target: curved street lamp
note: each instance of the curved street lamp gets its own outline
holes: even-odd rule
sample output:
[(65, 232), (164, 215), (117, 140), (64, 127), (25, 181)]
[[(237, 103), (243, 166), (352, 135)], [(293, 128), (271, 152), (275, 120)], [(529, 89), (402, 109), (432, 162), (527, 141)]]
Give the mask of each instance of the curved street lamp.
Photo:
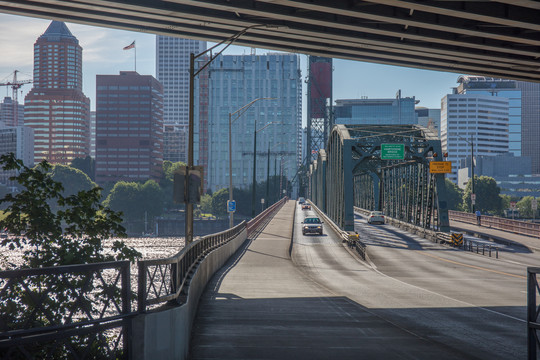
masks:
[[(233, 201), (233, 196), (232, 173), (232, 123), (242, 116), (254, 103), (260, 100), (274, 100), (277, 98), (269, 98), (263, 97), (265, 98), (258, 98), (253, 100), (232, 113), (229, 113), (229, 201)], [(229, 226), (231, 229), (234, 225), (234, 212), (229, 212)], [(232, 120), (233, 115), (237, 116)]]
[[(189, 83), (189, 101), (188, 105), (189, 109), (188, 120), (188, 159), (186, 179), (189, 179), (189, 172), (195, 169), (194, 164), (194, 113), (194, 78), (220, 55), (234, 42), (248, 31), (248, 30), (259, 27), (277, 27), (267, 24), (254, 24), (243, 29), (226, 39), (220, 42), (208, 49), (196, 55), (193, 53), (190, 54)], [(185, 239), (186, 245), (193, 241), (193, 203), (190, 203), (187, 198), (185, 201)], [(225, 43), (227, 44), (218, 52), (213, 56), (211, 52), (210, 59), (202, 67), (195, 71), (195, 60), (200, 57)], [(185, 181), (185, 193), (189, 195), (189, 181)]]

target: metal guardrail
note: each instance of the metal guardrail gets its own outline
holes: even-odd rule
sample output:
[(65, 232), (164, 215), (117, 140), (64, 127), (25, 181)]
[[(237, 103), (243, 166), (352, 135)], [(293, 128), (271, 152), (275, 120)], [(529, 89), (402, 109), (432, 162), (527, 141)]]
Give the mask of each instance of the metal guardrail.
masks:
[(540, 287), (537, 274), (540, 274), (540, 267), (529, 267), (527, 270), (527, 332), (528, 360), (537, 360), (538, 351), (540, 344), (538, 330), (540, 330), (540, 308), (538, 305), (537, 300), (540, 293)]
[[(452, 244), (451, 233), (446, 233), (433, 230), (427, 229), (399, 220), (386, 216), (385, 217), (385, 222), (387, 223), (406, 230), (437, 243), (441, 243)], [(495, 246), (483, 244), (472, 240), (463, 239), (463, 245), (458, 247), (464, 250), (478, 253), (484, 255), (488, 254), (491, 257), (494, 251), (496, 259), (498, 258), (499, 248)], [(362, 208), (354, 207), (354, 211), (366, 215), (370, 214), (370, 211)]]
[[(125, 261), (0, 271), (0, 294), (2, 317), (0, 324), (0, 359), (35, 358), (54, 358), (59, 357), (72, 359), (95, 358), (128, 358), (128, 343), (131, 331), (131, 316), (130, 261)], [(66, 289), (58, 295), (59, 289)]]
[[(483, 227), (512, 232), (517, 234), (536, 237), (540, 237), (540, 224), (533, 223), (522, 221), (503, 218), (495, 216), (481, 215), (481, 226)], [(450, 220), (458, 221), (470, 224), (477, 225), (477, 218), (475, 214), (448, 210)]]
[(314, 204), (309, 200), (308, 200), (312, 207), (323, 219), (342, 240), (342, 242), (346, 242), (348, 246), (356, 251), (361, 257), (365, 261), (367, 253), (367, 248), (365, 243), (359, 239), (358, 234), (354, 232), (345, 231), (340, 228), (323, 212)]
[[(15, 270), (0, 271), (0, 311), (2, 315), (0, 322), (0, 359), (67, 358), (72, 359), (95, 358), (129, 358), (132, 338), (131, 319), (138, 313), (145, 313), (150, 306), (156, 306), (171, 300), (176, 300), (187, 292), (191, 274), (207, 254), (230, 241), (244, 231), (250, 236), (258, 231), (285, 202), (285, 197), (248, 222), (244, 222), (231, 229), (199, 239), (188, 245), (175, 256), (163, 259), (143, 260), (138, 262), (138, 295), (131, 291), (130, 262), (126, 261)], [(65, 286), (66, 297), (54, 292)], [(131, 304), (138, 300), (138, 311), (133, 313)], [(17, 295), (6, 298), (11, 292)]]
[(286, 200), (285, 197), (248, 222), (243, 222), (231, 229), (201, 238), (188, 245), (177, 254), (168, 258), (160, 259), (142, 260), (138, 262), (138, 313), (145, 313), (150, 306), (156, 306), (169, 301), (175, 301), (181, 304), (185, 299), (189, 286), (189, 282), (193, 273), (202, 259), (210, 252), (224, 245), (246, 230), (249, 236), (261, 226), (265, 220), (284, 204)]
[(462, 245), (457, 246), (454, 244), (450, 233), (446, 233), (438, 232), (436, 236), (439, 243), (449, 245), (453, 247), (459, 248), (465, 251), (474, 252), (478, 254), (487, 255), (491, 258), (494, 253), (495, 258), (499, 259), (499, 247), (489, 244), (482, 243), (477, 241), (467, 239), (463, 239)]

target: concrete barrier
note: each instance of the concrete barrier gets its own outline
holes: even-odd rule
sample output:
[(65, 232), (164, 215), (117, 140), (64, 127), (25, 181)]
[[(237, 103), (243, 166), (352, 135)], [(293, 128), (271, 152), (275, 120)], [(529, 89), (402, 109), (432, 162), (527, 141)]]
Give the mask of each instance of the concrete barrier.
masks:
[(135, 360), (186, 359), (188, 354), (191, 330), (200, 298), (208, 282), (211, 278), (243, 244), (247, 239), (247, 231), (245, 228), (236, 238), (208, 254), (197, 268), (191, 280), (186, 301), (180, 306), (175, 306), (168, 309), (160, 309), (159, 311), (136, 315), (132, 322), (132, 352), (129, 357)]

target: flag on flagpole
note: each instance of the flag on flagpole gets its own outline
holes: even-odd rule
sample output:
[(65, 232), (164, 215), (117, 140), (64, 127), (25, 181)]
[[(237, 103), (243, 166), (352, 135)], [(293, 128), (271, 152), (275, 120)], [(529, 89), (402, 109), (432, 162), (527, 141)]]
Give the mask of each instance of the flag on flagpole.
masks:
[(135, 48), (135, 41), (134, 41), (129, 45), (124, 47), (123, 50), (128, 50), (134, 48)]

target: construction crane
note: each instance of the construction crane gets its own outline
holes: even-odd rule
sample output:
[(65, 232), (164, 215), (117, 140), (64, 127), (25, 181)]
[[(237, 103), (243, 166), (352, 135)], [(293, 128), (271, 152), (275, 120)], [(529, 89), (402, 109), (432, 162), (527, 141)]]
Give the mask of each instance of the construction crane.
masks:
[(28, 84), (33, 82), (33, 80), (17, 80), (17, 76), (18, 70), (13, 71), (13, 81), (11, 82), (0, 83), (0, 86), (11, 86), (12, 88), (13, 113), (13, 120), (12, 125), (17, 127), (18, 123), (18, 91), (23, 85)]

